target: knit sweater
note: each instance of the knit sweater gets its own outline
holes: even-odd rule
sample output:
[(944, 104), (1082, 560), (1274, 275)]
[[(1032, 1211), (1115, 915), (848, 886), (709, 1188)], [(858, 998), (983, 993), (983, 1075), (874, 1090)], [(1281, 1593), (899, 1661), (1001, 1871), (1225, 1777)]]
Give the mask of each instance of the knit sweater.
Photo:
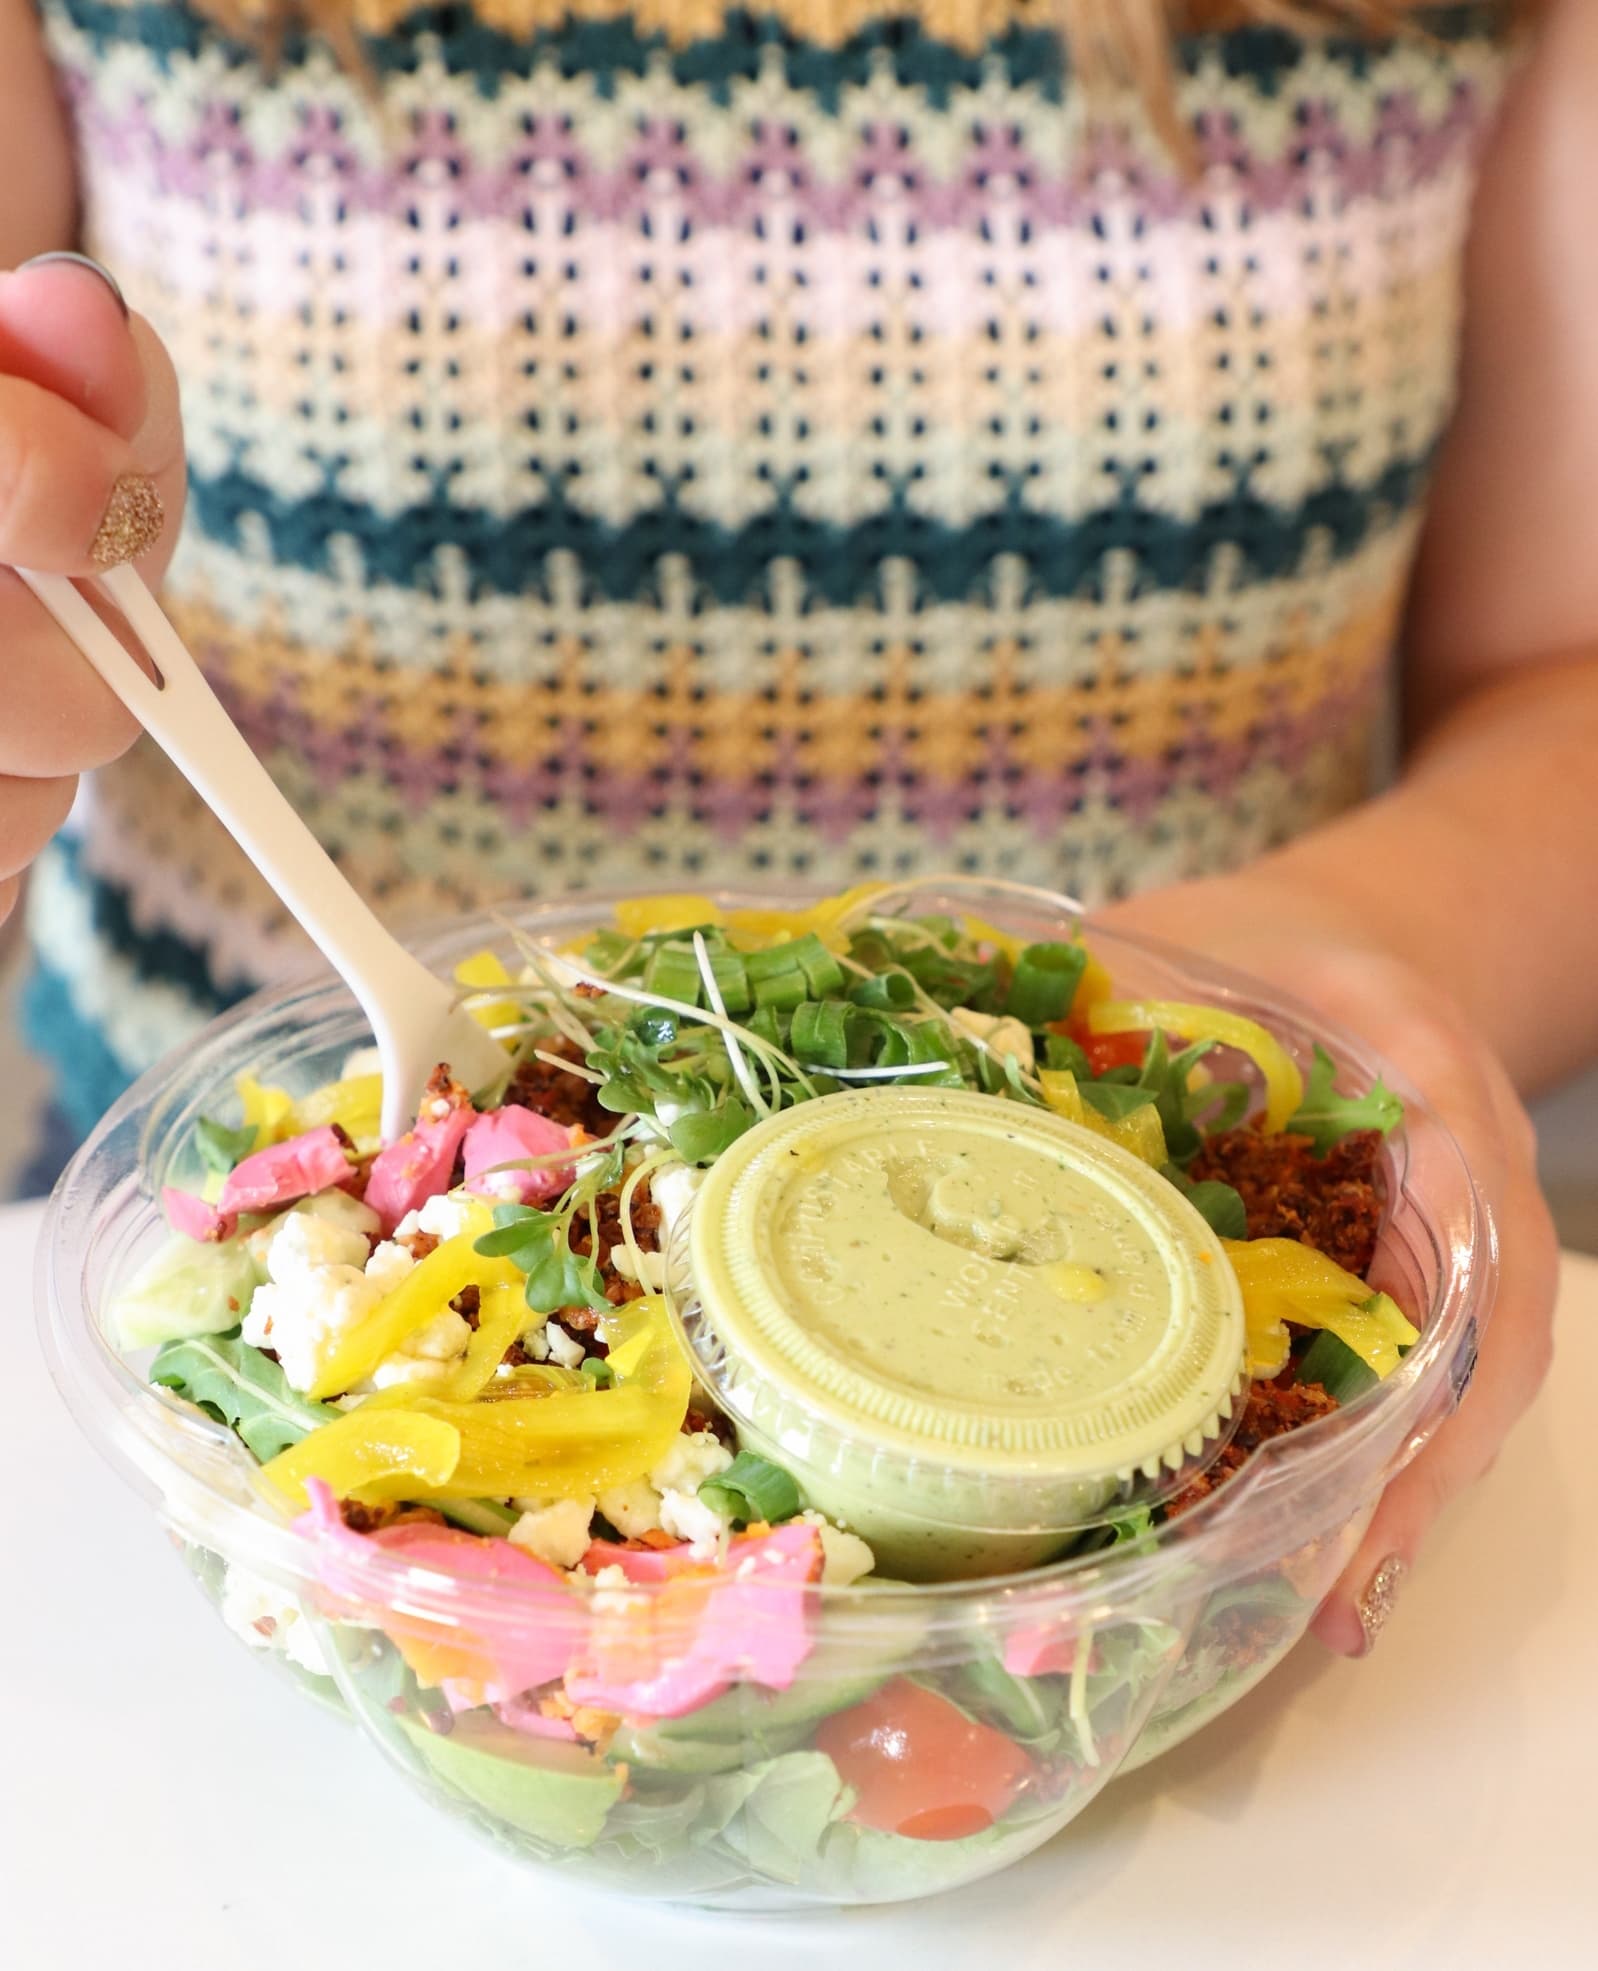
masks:
[[(486, 0), (442, 7), (356, 0), (363, 74), (314, 37), (290, 40), (274, 67), (180, 3), (42, 0), (47, 35), (76, 124), (86, 239), (167, 341), (183, 381), (192, 499), (166, 605), (270, 771), (366, 894), (398, 922), (577, 887), (834, 884), (942, 867), (1028, 878), (1092, 900), (1245, 861), (1365, 794), (1428, 480), (1453, 401), (1468, 208), (1508, 60), (1490, 8), (1439, 9), (1421, 39), (1304, 43), (1267, 28), (1190, 38), (1177, 53), (1201, 169), (1188, 176), (1133, 107), (1090, 116), (1043, 0)], [(152, 1058), (297, 953), (297, 933), (161, 757), (146, 747), (97, 779), (32, 884), (32, 1025), (81, 1124)]]

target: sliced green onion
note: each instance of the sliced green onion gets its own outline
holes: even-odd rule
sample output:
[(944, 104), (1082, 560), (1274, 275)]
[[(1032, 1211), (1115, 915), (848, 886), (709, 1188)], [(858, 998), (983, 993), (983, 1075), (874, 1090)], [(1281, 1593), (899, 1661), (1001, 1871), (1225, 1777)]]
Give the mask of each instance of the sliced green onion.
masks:
[(584, 949), (583, 956), (586, 963), (595, 970), (613, 976), (618, 976), (618, 967), (640, 951), (637, 941), (616, 930), (604, 929), (594, 934)]
[(647, 990), (689, 1006), (701, 1004), (702, 982), (699, 966), (691, 946), (660, 945), (651, 955), (644, 974), (644, 983)]
[(753, 1005), (753, 998), (745, 962), (740, 954), (726, 947), (709, 947), (708, 958), (712, 974), (726, 1010), (730, 1014), (745, 1012)]
[(749, 952), (744, 959), (747, 976), (752, 986), (790, 972), (803, 972), (798, 955), (799, 944), (795, 941)]
[(696, 1495), (713, 1509), (741, 1525), (760, 1521), (773, 1525), (795, 1517), (802, 1502), (797, 1484), (788, 1472), (753, 1453), (741, 1451), (725, 1470), (702, 1481)]
[(915, 985), (908, 973), (897, 969), (875, 974), (860, 980), (850, 989), (849, 997), (857, 1007), (891, 1011), (905, 1011), (917, 1004)]
[(829, 1069), (840, 1069), (848, 1067), (850, 1053), (848, 1020), (849, 1010), (844, 1002), (829, 998), (819, 1002), (807, 1001), (794, 1010), (790, 1033), (790, 1044), (793, 1054), (805, 1065)]
[(1294, 1379), (1298, 1384), (1319, 1384), (1340, 1405), (1346, 1405), (1376, 1386), (1381, 1379), (1376, 1372), (1330, 1330), (1321, 1330), (1314, 1338), (1298, 1362)]
[(780, 1020), (776, 1009), (761, 1005), (744, 1021), (745, 1029), (755, 1040), (763, 1042), (769, 1046), (786, 1051), (788, 1046), (788, 1036), (785, 1023)]
[(807, 982), (803, 971), (796, 967), (790, 970), (773, 973), (757, 979), (751, 976), (752, 993), (757, 1006), (782, 1011), (792, 1011), (805, 1002), (808, 996)]
[(827, 998), (842, 991), (845, 983), (844, 974), (834, 955), (812, 933), (797, 942), (800, 966), (805, 976), (810, 996), (815, 999)]
[(580, 1364), (580, 1373), (592, 1380), (598, 1388), (608, 1388), (613, 1384), (614, 1376), (609, 1361), (599, 1357), (588, 1357)]
[(1026, 947), (1018, 959), (1005, 1006), (1006, 1013), (1030, 1029), (1037, 1030), (1050, 1021), (1062, 1018), (1069, 1010), (1087, 962), (1087, 952), (1080, 944), (1040, 943)]

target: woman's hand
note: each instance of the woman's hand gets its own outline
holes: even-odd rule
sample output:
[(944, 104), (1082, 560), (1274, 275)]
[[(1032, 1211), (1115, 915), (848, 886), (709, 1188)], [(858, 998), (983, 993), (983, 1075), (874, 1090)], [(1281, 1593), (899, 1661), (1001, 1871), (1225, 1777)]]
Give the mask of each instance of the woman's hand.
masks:
[(147, 324), (128, 315), (113, 285), (91, 266), (71, 259), (49, 258), (0, 276), (0, 924), (11, 913), (25, 869), (67, 816), (79, 773), (114, 758), (130, 743), (138, 727), (11, 569), (17, 566), (82, 578), (130, 560), (153, 582), (165, 572), (182, 508), (184, 473), (176, 381), (164, 351)]
[(1549, 1366), (1558, 1262), (1557, 1239), (1538, 1182), (1533, 1128), (1505, 1070), (1446, 991), (1405, 962), (1361, 935), (1336, 905), (1299, 894), (1263, 869), (1149, 895), (1103, 912), (1101, 922), (1166, 938), (1271, 981), (1368, 1041), (1414, 1082), (1457, 1138), (1497, 1226), (1501, 1247), (1500, 1291), (1482, 1343), (1474, 1381), (1459, 1412), (1387, 1490), (1358, 1552), (1317, 1615), (1314, 1629), (1327, 1645), (1342, 1654), (1361, 1655), (1371, 1646), (1402, 1579), (1441, 1508), (1491, 1466), (1510, 1428), (1532, 1400)]

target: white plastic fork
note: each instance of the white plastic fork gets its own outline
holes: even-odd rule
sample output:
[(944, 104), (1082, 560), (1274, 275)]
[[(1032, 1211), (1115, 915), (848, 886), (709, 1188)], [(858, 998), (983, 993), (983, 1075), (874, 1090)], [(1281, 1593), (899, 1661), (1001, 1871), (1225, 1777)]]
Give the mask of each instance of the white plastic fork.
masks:
[(162, 680), (154, 683), (70, 579), (16, 570), (109, 687), (160, 745), (241, 847), (353, 993), (370, 1023), (382, 1063), (382, 1135), (390, 1142), (409, 1126), (429, 1073), (446, 1060), (456, 1078), (476, 1091), (505, 1076), (507, 1053), (458, 1003), (456, 993), (394, 939), (332, 862), (267, 773), (201, 674), (197, 664), (137, 572), (125, 566), (97, 579), (99, 588), (129, 624)]

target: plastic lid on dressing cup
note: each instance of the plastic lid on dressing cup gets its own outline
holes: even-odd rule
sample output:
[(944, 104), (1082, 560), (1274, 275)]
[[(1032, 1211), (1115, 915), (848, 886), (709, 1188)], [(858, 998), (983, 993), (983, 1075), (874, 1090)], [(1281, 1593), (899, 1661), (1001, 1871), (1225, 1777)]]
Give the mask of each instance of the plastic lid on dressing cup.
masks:
[(1242, 1382), (1246, 1344), (1241, 1294), (1217, 1236), (1171, 1184), (1115, 1145), (1042, 1109), (965, 1091), (897, 1087), (833, 1095), (778, 1114), (741, 1137), (713, 1166), (696, 1197), (687, 1236), (695, 1304), (684, 1319), (704, 1375), (751, 1447), (788, 1464), (811, 1502), (878, 1545), (879, 1569), (915, 1578), (999, 1571), (1047, 1558), (1071, 1531), (1114, 1507), (1167, 1497), (1222, 1448)]

